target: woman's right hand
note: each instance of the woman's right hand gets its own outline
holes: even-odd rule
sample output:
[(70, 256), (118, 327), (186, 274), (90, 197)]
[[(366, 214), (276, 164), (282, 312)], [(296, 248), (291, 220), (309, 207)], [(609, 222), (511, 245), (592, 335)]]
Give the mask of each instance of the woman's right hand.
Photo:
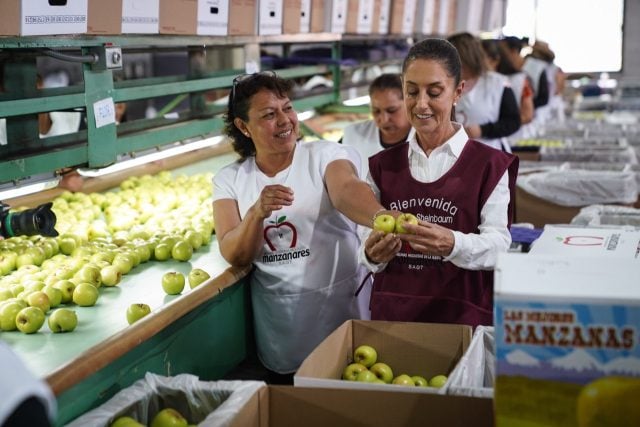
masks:
[(254, 205), (256, 210), (262, 218), (268, 218), (273, 212), (281, 209), (285, 206), (291, 206), (294, 199), (293, 192), (291, 188), (281, 185), (266, 185), (263, 189), (258, 199)]
[(395, 233), (386, 233), (379, 231), (373, 230), (365, 242), (365, 254), (369, 260), (375, 263), (386, 263), (392, 260), (402, 247), (402, 241), (397, 237)]

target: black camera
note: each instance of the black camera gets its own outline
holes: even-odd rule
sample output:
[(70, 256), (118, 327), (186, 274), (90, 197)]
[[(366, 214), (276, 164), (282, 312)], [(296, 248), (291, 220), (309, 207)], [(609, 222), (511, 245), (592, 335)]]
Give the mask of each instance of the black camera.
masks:
[(55, 230), (56, 218), (55, 213), (51, 210), (52, 206), (51, 202), (40, 205), (33, 209), (29, 209), (17, 212), (10, 212), (10, 207), (6, 204), (0, 201), (0, 235), (5, 238), (23, 235), (29, 236), (34, 235), (40, 235), (50, 237), (58, 236), (58, 232)]

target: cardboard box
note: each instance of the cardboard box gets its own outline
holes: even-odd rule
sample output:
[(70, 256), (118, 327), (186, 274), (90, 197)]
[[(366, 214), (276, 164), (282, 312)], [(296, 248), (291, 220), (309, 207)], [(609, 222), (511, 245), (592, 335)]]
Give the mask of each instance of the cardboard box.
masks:
[(311, 0), (311, 13), (310, 32), (314, 33), (319, 32), (325, 32), (325, 8), (325, 4), (323, 0)]
[(621, 258), (640, 261), (640, 231), (622, 227), (587, 227), (569, 226), (547, 225), (538, 239), (534, 241), (529, 252), (533, 255), (554, 255), (562, 257), (573, 256), (589, 256), (603, 258)]
[(157, 34), (159, 31), (159, 0), (115, 0), (111, 1), (97, 0), (88, 0), (88, 24), (87, 33), (99, 35), (101, 34), (112, 35), (124, 33), (141, 34)]
[(640, 264), (635, 260), (616, 257), (589, 257), (506, 253), (499, 256), (495, 272), (495, 331), (497, 370), (495, 389), (496, 418), (498, 427), (519, 425), (552, 427), (609, 425), (616, 426), (640, 426), (640, 412), (637, 405), (640, 394), (640, 299)]
[[(311, 6), (312, 0), (301, 0), (300, 15), (300, 28), (299, 33), (309, 33), (311, 30)], [(284, 24), (283, 29), (284, 31)]]
[(515, 222), (520, 223), (531, 223), (537, 228), (541, 228), (548, 224), (568, 224), (580, 212), (580, 207), (570, 207), (558, 205), (552, 202), (545, 200), (525, 191), (518, 186), (516, 186)]
[(87, 0), (68, 0), (62, 5), (53, 5), (47, 0), (1, 0), (0, 5), (0, 35), (44, 35), (79, 34), (87, 32), (87, 23), (88, 7)]
[(374, 0), (348, 0), (348, 7), (346, 29), (346, 33), (355, 34), (371, 34), (373, 29), (374, 9), (375, 4)]
[(375, 0), (374, 10), (374, 14), (372, 32), (374, 34), (389, 34), (390, 18), (390, 14), (391, 0)]
[(259, 0), (258, 20), (257, 23), (258, 35), (277, 35), (282, 34), (283, 28), (283, 0)]
[(417, 5), (417, 0), (392, 0), (390, 28), (389, 32), (392, 34), (407, 34), (405, 35), (413, 34)]
[(223, 36), (228, 35), (256, 35), (257, 0), (160, 0), (160, 32), (164, 34), (201, 35)]
[(404, 394), (382, 391), (328, 389), (282, 386), (268, 386), (258, 390), (237, 414), (229, 427), (294, 427), (361, 426), (374, 427), (411, 426), (492, 427), (494, 421), (492, 401), (488, 399), (430, 394)]
[(464, 325), (350, 320), (344, 323), (317, 346), (314, 350), (303, 362), (293, 378), (295, 386), (330, 388), (340, 388), (370, 390), (387, 390), (414, 393), (444, 393), (444, 389), (425, 387), (410, 387), (395, 385), (368, 383), (342, 380), (341, 376), (345, 367), (352, 362), (354, 349), (361, 345), (366, 344), (376, 348), (378, 355), (378, 361), (386, 363), (392, 368), (395, 377), (400, 374), (419, 375), (428, 379), (439, 374), (449, 375), (468, 347), (471, 340), (471, 327)]
[(160, 0), (122, 0), (122, 33), (139, 34), (159, 34), (160, 9)]
[(324, 3), (324, 31), (329, 33), (342, 34), (345, 32), (346, 28), (348, 8), (348, 0), (326, 0)]
[(436, 6), (437, 0), (418, 0), (415, 24), (415, 33), (431, 35), (435, 32), (436, 14)]
[[(302, 6), (302, 0), (284, 0), (283, 7), (283, 15), (282, 34), (296, 34), (301, 33), (301, 28), (303, 15)], [(310, 3), (306, 0), (306, 4), (310, 7)], [(307, 19), (307, 27), (309, 22)]]

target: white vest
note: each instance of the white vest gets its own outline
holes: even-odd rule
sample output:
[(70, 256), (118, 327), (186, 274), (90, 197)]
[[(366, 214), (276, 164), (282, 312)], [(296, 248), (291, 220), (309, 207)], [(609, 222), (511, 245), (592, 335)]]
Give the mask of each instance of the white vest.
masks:
[(534, 98), (539, 92), (540, 75), (545, 72), (548, 65), (548, 63), (540, 59), (532, 57), (527, 57), (524, 62), (522, 70), (531, 78), (532, 86), (534, 93)]
[(258, 355), (263, 364), (268, 368), (279, 373), (293, 373), (310, 352), (328, 335), (345, 321), (357, 317), (355, 290), (366, 274), (366, 270), (358, 264), (357, 253), (360, 242), (353, 222), (334, 209), (325, 187), (324, 175), (328, 164), (336, 159), (350, 159), (349, 153), (339, 144), (328, 141), (297, 143), (292, 165), (274, 177), (268, 177), (259, 170), (253, 156), (240, 164), (235, 163), (224, 168), (214, 177), (214, 199), (235, 198), (242, 218), (256, 201), (265, 185), (279, 184), (291, 187), (295, 193), (293, 205), (276, 212), (264, 221), (264, 235), (263, 250), (254, 262), (256, 268), (251, 278), (252, 298)]
[[(473, 88), (459, 99), (455, 108), (457, 121), (465, 126), (478, 125), (495, 122), (499, 119), (503, 92), (508, 83), (507, 77), (493, 71), (489, 71), (480, 77)], [(502, 143), (501, 138), (494, 139), (482, 138), (476, 138), (481, 142), (498, 149), (502, 149)]]

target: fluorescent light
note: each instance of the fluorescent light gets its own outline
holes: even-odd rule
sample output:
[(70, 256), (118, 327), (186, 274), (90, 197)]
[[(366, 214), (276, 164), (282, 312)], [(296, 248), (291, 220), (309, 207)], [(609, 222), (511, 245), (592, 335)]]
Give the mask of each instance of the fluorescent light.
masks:
[(59, 176), (54, 178), (49, 178), (46, 180), (22, 185), (18, 182), (11, 184), (5, 189), (0, 187), (0, 200), (15, 198), (57, 187), (58, 184), (61, 178)]
[(159, 151), (154, 152), (136, 157), (133, 156), (126, 160), (118, 162), (108, 167), (97, 169), (88, 169), (80, 168), (77, 170), (80, 175), (88, 177), (96, 177), (122, 171), (130, 168), (193, 151), (214, 146), (219, 144), (226, 139), (222, 136), (216, 136), (193, 142), (185, 143), (180, 142), (175, 144), (170, 148), (159, 148)]
[(309, 110), (300, 113), (299, 112), (297, 116), (299, 121), (303, 121), (307, 120), (311, 118), (315, 115), (315, 112), (313, 110)]
[(347, 106), (358, 106), (365, 105), (370, 103), (370, 99), (369, 95), (364, 95), (366, 96), (362, 96), (347, 100), (343, 101), (343, 104)]

